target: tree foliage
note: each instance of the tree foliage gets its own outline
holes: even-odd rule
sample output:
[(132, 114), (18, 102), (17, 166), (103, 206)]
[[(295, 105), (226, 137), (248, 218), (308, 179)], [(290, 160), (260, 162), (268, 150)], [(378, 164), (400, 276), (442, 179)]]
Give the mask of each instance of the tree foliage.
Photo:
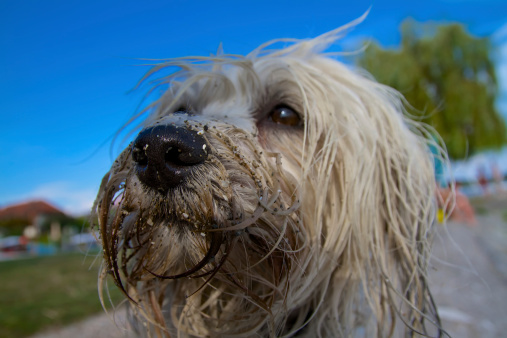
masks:
[(423, 121), (434, 127), (444, 140), (451, 158), (460, 159), (482, 150), (502, 147), (506, 140), (506, 123), (495, 108), (495, 99), (498, 92), (498, 88), (494, 65), (490, 57), (492, 46), (488, 38), (479, 38), (471, 36), (461, 24), (438, 25), (417, 23), (411, 19), (406, 19), (401, 26), (402, 40), (401, 47), (397, 50), (382, 49), (378, 44), (372, 43), (358, 60), (359, 65), (367, 70), (380, 82), (388, 85), (401, 92)]

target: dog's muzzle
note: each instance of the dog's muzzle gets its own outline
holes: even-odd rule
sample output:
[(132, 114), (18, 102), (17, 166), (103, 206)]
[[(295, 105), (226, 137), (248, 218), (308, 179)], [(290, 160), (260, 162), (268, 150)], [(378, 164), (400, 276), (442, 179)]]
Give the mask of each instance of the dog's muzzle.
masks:
[(135, 163), (135, 167), (136, 173), (140, 181), (146, 186), (161, 192), (166, 193), (171, 188), (175, 187), (184, 182), (184, 180), (195, 168), (206, 160), (210, 149), (205, 139), (195, 131), (173, 125), (161, 125), (145, 129), (138, 135), (133, 144), (132, 149), (132, 157)]

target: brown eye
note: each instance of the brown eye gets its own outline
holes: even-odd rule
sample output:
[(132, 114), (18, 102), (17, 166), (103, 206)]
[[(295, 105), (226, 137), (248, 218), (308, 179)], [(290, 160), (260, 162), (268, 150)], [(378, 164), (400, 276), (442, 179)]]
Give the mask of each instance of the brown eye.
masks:
[(270, 116), (273, 122), (289, 126), (296, 126), (300, 125), (301, 121), (299, 114), (292, 109), (286, 106), (278, 106), (272, 110)]

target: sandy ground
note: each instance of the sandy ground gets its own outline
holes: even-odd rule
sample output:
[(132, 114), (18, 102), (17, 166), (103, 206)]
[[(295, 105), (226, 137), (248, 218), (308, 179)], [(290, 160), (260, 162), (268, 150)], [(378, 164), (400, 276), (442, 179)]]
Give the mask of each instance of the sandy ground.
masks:
[[(438, 225), (430, 274), (430, 284), (446, 331), (453, 337), (467, 338), (484, 337), (507, 337), (507, 224), (504, 219), (507, 215), (507, 195), (502, 197), (490, 197), (475, 203), (477, 214), (478, 225), (472, 227), (464, 223), (450, 222), (445, 226)], [(92, 317), (82, 322), (67, 327), (38, 334), (34, 338), (100, 338), (135, 337), (132, 333), (118, 328), (115, 324), (125, 329), (126, 311), (120, 309), (115, 314), (114, 319), (110, 316), (103, 314)]]
[(38, 333), (30, 338), (134, 338), (135, 336), (128, 328), (126, 309), (122, 308), (112, 313), (107, 314), (103, 313), (93, 316), (85, 320), (63, 328), (57, 328), (44, 332)]
[(503, 217), (507, 217), (507, 196), (495, 198), (491, 197), (476, 204), (478, 226), (472, 227), (465, 224), (451, 222), (445, 227), (439, 226), (433, 252), (432, 270), (430, 272), (432, 290), (444, 327), (452, 337), (507, 337), (507, 223)]

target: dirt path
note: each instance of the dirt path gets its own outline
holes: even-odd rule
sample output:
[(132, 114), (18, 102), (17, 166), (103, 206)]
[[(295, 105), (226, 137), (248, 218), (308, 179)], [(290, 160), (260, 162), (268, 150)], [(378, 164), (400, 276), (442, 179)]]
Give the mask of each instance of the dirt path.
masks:
[[(467, 338), (484, 337), (507, 337), (507, 223), (503, 218), (507, 210), (507, 196), (475, 201), (478, 225), (473, 227), (460, 223), (451, 222), (444, 226), (438, 226), (430, 275), (430, 284), (445, 328), (452, 337)], [(118, 328), (114, 322), (121, 328), (125, 328), (126, 311), (121, 310), (116, 313), (114, 321), (105, 314), (95, 316), (84, 321), (62, 329), (50, 331), (36, 335), (35, 338), (93, 338), (106, 337), (110, 338), (133, 337), (134, 335)]]
[(476, 208), (487, 214), (477, 216), (478, 225), (473, 227), (460, 223), (450, 223), (445, 227), (439, 227), (434, 248), (433, 268), (430, 272), (432, 291), (446, 330), (454, 337), (507, 337), (507, 224), (503, 218), (503, 213), (507, 212), (507, 199), (503, 198), (485, 204), (487, 210)]
[(126, 319), (126, 309), (119, 309), (113, 314), (108, 314), (102, 313), (72, 325), (62, 328), (42, 332), (31, 337), (32, 338), (131, 338), (136, 337), (126, 329), (128, 326)]

